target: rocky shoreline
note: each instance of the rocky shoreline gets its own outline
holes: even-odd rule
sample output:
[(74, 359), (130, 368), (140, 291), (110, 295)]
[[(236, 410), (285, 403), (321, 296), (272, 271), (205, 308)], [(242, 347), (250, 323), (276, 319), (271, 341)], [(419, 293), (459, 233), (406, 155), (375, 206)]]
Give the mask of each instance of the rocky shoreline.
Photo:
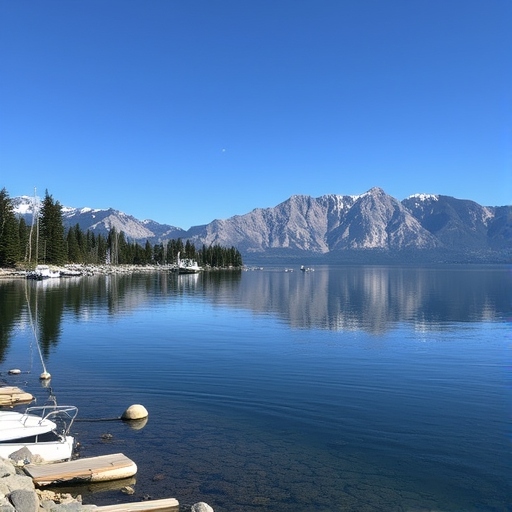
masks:
[[(164, 265), (112, 265), (74, 264), (67, 264), (62, 266), (55, 266), (51, 265), (50, 269), (55, 272), (59, 272), (63, 278), (70, 277), (118, 274), (144, 273), (149, 272), (168, 272), (176, 270), (176, 264)], [(0, 278), (25, 278), (29, 275), (30, 271), (17, 268), (0, 268)], [(202, 271), (235, 270), (241, 270), (241, 268), (227, 267), (213, 267), (205, 266)]]
[(84, 505), (81, 500), (81, 496), (74, 497), (70, 494), (64, 493), (57, 493), (47, 490), (36, 489), (34, 484), (31, 478), (23, 473), (9, 461), (4, 459), (0, 459), (0, 512), (72, 512), (91, 511), (99, 508), (95, 505)]
[[(36, 488), (31, 477), (24, 474), (22, 469), (9, 460), (0, 458), (0, 512), (88, 512), (96, 511), (100, 512), (103, 508), (93, 504), (83, 504), (81, 495), (74, 496), (69, 493), (59, 493), (49, 490)], [(205, 502), (198, 502), (190, 507), (190, 512), (214, 512), (213, 508)], [(183, 510), (180, 506), (176, 504), (176, 509)], [(126, 503), (126, 509), (129, 510), (130, 505)]]

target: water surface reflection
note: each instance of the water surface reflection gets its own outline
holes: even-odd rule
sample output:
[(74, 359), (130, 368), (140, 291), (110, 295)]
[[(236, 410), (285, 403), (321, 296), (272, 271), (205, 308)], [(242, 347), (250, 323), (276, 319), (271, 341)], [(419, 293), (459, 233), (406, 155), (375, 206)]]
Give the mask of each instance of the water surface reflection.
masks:
[[(135, 431), (122, 423), (76, 422), (76, 434), (82, 446), (82, 457), (121, 451), (138, 463), (137, 495), (129, 497), (105, 490), (89, 502), (104, 504), (150, 495), (156, 498), (175, 496), (184, 504), (205, 500), (220, 512), (379, 511), (443, 510), (505, 512), (510, 509), (510, 382), (504, 319), (511, 314), (511, 274), (506, 268), (454, 268), (318, 267), (312, 273), (286, 272), (282, 269), (180, 276), (164, 273), (101, 276), (41, 282), (0, 281), (0, 313), (1, 355), (4, 365), (26, 361), (29, 311), (36, 312), (58, 402), (78, 405), (81, 419), (116, 416), (132, 403), (143, 403), (151, 413), (145, 427)], [(26, 373), (18, 378), (39, 386), (37, 374)], [(102, 436), (106, 431), (113, 435), (107, 443)]]
[(285, 272), (281, 269), (244, 272), (210, 272), (201, 274), (180, 276), (165, 272), (99, 276), (41, 281), (9, 280), (0, 281), (0, 360), (11, 335), (13, 326), (22, 316), (28, 322), (30, 311), (38, 326), (42, 349), (47, 354), (50, 347), (61, 337), (60, 322), (65, 311), (70, 311), (83, 322), (97, 314), (126, 315), (151, 301), (157, 295), (164, 301), (190, 295), (215, 304), (237, 308), (244, 307), (258, 314), (274, 314), (294, 328), (303, 329), (316, 328), (344, 331), (362, 330), (375, 334), (384, 333), (400, 322), (412, 323), (419, 330), (437, 329), (454, 322), (488, 321), (503, 318), (510, 313), (511, 303), (510, 291), (512, 278), (511, 273), (502, 267), (405, 268), (404, 267), (319, 267), (313, 272)]

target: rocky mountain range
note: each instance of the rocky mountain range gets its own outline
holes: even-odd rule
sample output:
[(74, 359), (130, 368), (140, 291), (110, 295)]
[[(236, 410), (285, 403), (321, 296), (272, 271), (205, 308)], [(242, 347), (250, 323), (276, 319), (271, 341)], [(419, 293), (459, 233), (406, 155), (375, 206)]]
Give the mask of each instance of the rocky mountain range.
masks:
[[(255, 210), (223, 220), (215, 220), (206, 225), (196, 226), (186, 230), (170, 225), (160, 224), (150, 220), (140, 220), (114, 209), (106, 210), (62, 207), (63, 218), (66, 228), (78, 224), (83, 229), (105, 234), (113, 227), (124, 232), (127, 237), (136, 241), (156, 243), (174, 238), (189, 239), (198, 246), (215, 244), (237, 247), (244, 256), (244, 261), (274, 258), (305, 258), (349, 262), (385, 262), (390, 260), (461, 261), (510, 261), (512, 253), (512, 206), (482, 206), (473, 201), (440, 195), (414, 194), (401, 202), (377, 187), (357, 196), (328, 194), (317, 198), (296, 194), (275, 207)], [(34, 199), (24, 196), (13, 199), (17, 214), (25, 216), (27, 223), (31, 224)]]

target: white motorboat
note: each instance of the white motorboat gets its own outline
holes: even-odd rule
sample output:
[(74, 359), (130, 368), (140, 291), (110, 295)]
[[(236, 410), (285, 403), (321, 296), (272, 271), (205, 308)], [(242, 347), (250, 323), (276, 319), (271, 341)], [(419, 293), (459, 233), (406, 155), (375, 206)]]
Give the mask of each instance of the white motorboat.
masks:
[(8, 411), (0, 410), (0, 457), (7, 459), (13, 454), (22, 448), (27, 448), (32, 455), (38, 455), (46, 462), (52, 462), (70, 460), (73, 452), (74, 444), (74, 438), (68, 434), (78, 411), (75, 406), (44, 405), (27, 408), (25, 412)]
[(34, 271), (29, 272), (27, 275), (28, 278), (39, 280), (52, 278), (56, 278), (61, 277), (61, 273), (58, 271), (52, 271), (48, 265), (37, 265)]
[(185, 260), (181, 260), (180, 264), (178, 267), (178, 273), (181, 274), (192, 274), (199, 273), (202, 269), (197, 263), (195, 260), (191, 259), (183, 259)]
[(203, 269), (197, 264), (196, 260), (188, 258), (180, 259), (180, 254), (178, 251), (177, 260), (177, 264), (174, 270), (180, 274), (194, 274), (199, 273)]

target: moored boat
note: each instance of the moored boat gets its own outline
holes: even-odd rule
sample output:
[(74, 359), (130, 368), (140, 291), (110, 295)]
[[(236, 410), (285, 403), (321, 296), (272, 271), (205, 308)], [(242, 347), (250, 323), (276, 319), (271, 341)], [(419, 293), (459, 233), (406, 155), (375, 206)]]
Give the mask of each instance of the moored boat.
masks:
[(48, 265), (37, 265), (34, 270), (27, 273), (27, 278), (33, 279), (40, 280), (51, 278), (57, 278), (62, 276), (59, 271), (52, 271)]
[(178, 251), (177, 260), (177, 265), (173, 270), (179, 274), (194, 274), (199, 273), (203, 269), (197, 264), (196, 260), (189, 258), (180, 259), (180, 254)]
[(8, 459), (22, 448), (27, 448), (32, 455), (41, 457), (44, 462), (53, 462), (67, 460), (71, 458), (74, 446), (74, 438), (68, 434), (78, 411), (75, 406), (67, 406), (47, 405), (26, 408), (25, 412), (9, 411), (0, 410), (0, 457)]

